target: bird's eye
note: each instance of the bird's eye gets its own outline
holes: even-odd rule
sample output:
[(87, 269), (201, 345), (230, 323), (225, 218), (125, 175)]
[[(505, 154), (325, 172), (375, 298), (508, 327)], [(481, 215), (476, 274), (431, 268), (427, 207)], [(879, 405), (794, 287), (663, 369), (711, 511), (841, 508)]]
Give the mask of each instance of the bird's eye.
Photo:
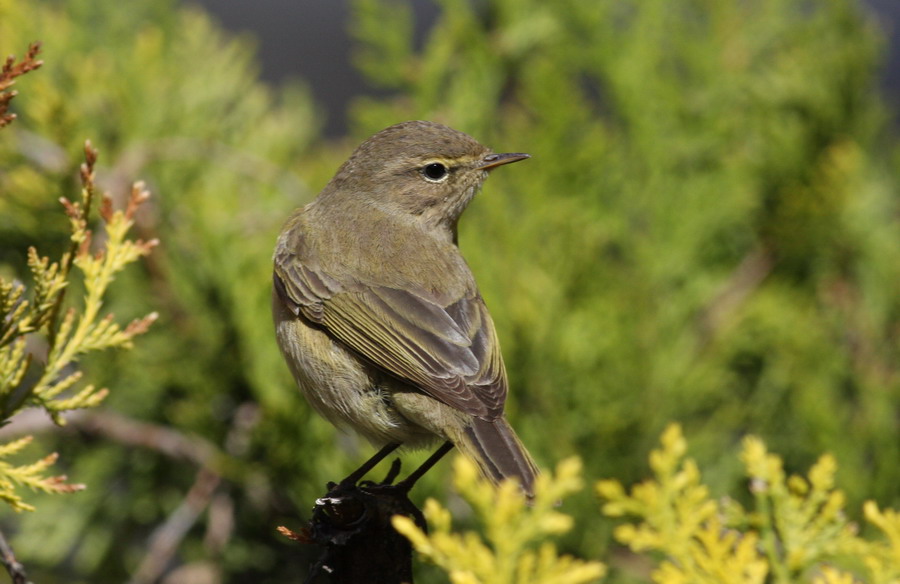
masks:
[(424, 166), (421, 171), (425, 178), (430, 181), (437, 182), (442, 181), (447, 176), (448, 170), (444, 164), (438, 163), (431, 163)]

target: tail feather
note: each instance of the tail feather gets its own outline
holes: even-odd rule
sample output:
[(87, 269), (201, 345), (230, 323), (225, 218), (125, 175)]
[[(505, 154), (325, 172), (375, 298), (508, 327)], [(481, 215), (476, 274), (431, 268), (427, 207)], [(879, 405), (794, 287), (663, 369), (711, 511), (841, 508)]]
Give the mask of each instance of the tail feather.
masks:
[(471, 424), (466, 427), (456, 445), (461, 450), (477, 463), (482, 473), (495, 484), (506, 478), (517, 478), (527, 498), (533, 497), (534, 482), (539, 472), (535, 463), (526, 449), (504, 417), (489, 421), (474, 417)]

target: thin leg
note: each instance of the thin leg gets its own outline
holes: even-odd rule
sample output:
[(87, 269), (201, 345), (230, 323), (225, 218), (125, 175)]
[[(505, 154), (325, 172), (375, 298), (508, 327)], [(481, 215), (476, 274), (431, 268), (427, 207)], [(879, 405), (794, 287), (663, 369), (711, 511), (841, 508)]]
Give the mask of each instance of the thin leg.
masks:
[(454, 448), (453, 442), (447, 441), (434, 452), (425, 462), (406, 478), (395, 485), (407, 491), (411, 489), (417, 480), (427, 472), (432, 467), (445, 455)]
[(341, 485), (356, 485), (362, 477), (366, 475), (370, 470), (401, 445), (400, 443), (389, 443), (381, 449), (367, 461), (356, 470), (340, 482)]

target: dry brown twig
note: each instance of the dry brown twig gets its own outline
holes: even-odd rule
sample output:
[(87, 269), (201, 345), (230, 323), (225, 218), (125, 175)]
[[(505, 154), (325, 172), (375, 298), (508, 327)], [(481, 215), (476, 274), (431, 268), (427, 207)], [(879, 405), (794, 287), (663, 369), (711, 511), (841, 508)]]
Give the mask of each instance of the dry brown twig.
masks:
[(8, 56), (0, 70), (0, 128), (6, 126), (16, 118), (16, 114), (7, 112), (11, 101), (18, 93), (14, 90), (8, 89), (15, 84), (16, 78), (40, 67), (44, 62), (37, 59), (40, 50), (41, 42), (35, 42), (30, 45), (23, 60), (17, 64), (15, 55)]

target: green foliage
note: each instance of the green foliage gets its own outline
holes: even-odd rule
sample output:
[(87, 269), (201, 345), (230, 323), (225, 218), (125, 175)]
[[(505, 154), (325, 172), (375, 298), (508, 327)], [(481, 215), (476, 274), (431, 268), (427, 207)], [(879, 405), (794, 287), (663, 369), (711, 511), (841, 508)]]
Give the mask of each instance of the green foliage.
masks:
[(86, 485), (74, 483), (66, 483), (67, 477), (63, 476), (46, 476), (46, 472), (58, 459), (58, 453), (53, 453), (36, 462), (26, 465), (15, 466), (2, 459), (18, 453), (31, 443), (33, 437), (27, 436), (0, 446), (0, 500), (5, 502), (16, 511), (35, 511), (35, 506), (25, 502), (16, 491), (16, 486), (25, 486), (35, 491), (53, 494), (60, 494), (73, 493), (84, 489)]
[[(105, 407), (187, 438), (199, 437), (217, 447), (215, 488), (202, 478), (212, 470), (150, 439), (130, 442), (99, 422), (70, 421), (72, 435), (46, 429), (37, 438), (71, 462), (65, 472), (100, 488), (81, 493), (77, 507), (59, 496), (37, 502), (42, 512), (25, 516), (13, 543), (38, 582), (125, 581), (169, 542), (162, 537), (185, 513), (193, 518), (160, 568), (208, 566), (224, 581), (284, 582), (303, 572), (308, 560), (273, 546), (273, 525), (296, 522), (328, 480), (338, 479), (370, 453), (369, 446), (341, 437), (302, 403), (275, 347), (268, 309), (273, 241), (291, 209), (311, 199), (361, 137), (404, 119), (427, 117), (464, 130), (498, 151), (527, 151), (533, 159), (494, 175), (461, 221), (460, 241), (498, 326), (512, 388), (507, 410), (514, 425), (540, 462), (581, 454), (587, 477), (614, 476), (625, 485), (643, 475), (642, 456), (671, 419), (683, 422), (710, 492), (730, 493), (745, 508), (755, 504), (734, 451), (742, 434), (756, 434), (784, 457), (784, 469), (809, 468), (825, 450), (840, 464), (849, 522), (866, 499), (897, 508), (900, 461), (900, 342), (900, 236), (896, 139), (878, 132), (888, 114), (873, 89), (881, 38), (854, 0), (552, 0), (440, 0), (440, 15), (421, 40), (413, 35), (415, 3), (404, 0), (358, 0), (354, 7), (357, 63), (388, 96), (361, 98), (352, 107), (353, 135), (333, 145), (318, 138), (318, 113), (303, 86), (267, 87), (258, 81), (252, 42), (227, 36), (200, 11), (180, 8), (174, 0), (134, 0), (125, 11), (111, 0), (0, 0), (0, 42), (11, 51), (43, 38), (48, 59), (40, 73), (19, 78), (23, 97), (11, 102), (18, 119), (0, 139), (0, 275), (28, 273), (27, 248), (65, 249), (70, 228), (54, 201), (72, 192), (80, 161), (72, 155), (89, 135), (104, 153), (97, 184), (112, 192), (126, 192), (128, 177), (144, 176), (156, 195), (133, 219), (140, 238), (165, 241), (140, 268), (120, 273), (103, 306), (126, 320), (157, 310), (160, 317), (136, 352), (85, 354), (81, 365), (99, 373), (94, 385), (129, 388), (109, 395)], [(605, 559), (612, 534), (608, 521), (579, 521), (558, 539), (561, 553)], [(418, 496), (446, 494), (444, 464), (417, 485)], [(584, 492), (568, 498), (567, 514), (591, 518), (596, 504)], [(709, 554), (736, 554), (741, 544), (706, 533)], [(843, 582), (847, 572), (824, 567), (820, 577)], [(608, 580), (629, 581), (613, 557)]]
[[(284, 562), (270, 549), (272, 526), (302, 513), (311, 497), (352, 463), (333, 455), (333, 429), (306, 411), (275, 346), (269, 311), (272, 249), (277, 232), (291, 209), (312, 196), (298, 171), (309, 171), (306, 155), (319, 123), (305, 89), (294, 84), (277, 90), (258, 83), (252, 42), (228, 37), (203, 14), (168, 1), (140, 0), (127, 7), (90, 0), (23, 2), (0, 0), (0, 40), (11, 49), (42, 38), (46, 62), (38, 75), (26, 76), (18, 86), (23, 94), (13, 102), (18, 118), (0, 142), (0, 274), (17, 274), (28, 270), (27, 247), (62, 248), (69, 244), (69, 223), (54, 202), (71, 191), (80, 164), (70, 155), (89, 135), (104, 156), (96, 170), (98, 187), (116, 193), (126, 190), (129, 177), (143, 176), (156, 196), (134, 216), (134, 229), (142, 239), (164, 241), (141, 268), (120, 273), (102, 308), (129, 320), (155, 310), (160, 317), (142, 341), (142, 351), (126, 354), (108, 352), (79, 355), (95, 386), (127, 387), (128, 391), (110, 393), (104, 408), (154, 425), (144, 437), (132, 435), (142, 426), (121, 432), (108, 417), (71, 417), (67, 435), (40, 426), (38, 439), (62, 453), (68, 475), (97, 488), (81, 494), (78, 506), (49, 499), (34, 501), (41, 511), (16, 522), (12, 544), (36, 581), (125, 581), (151, 550), (151, 533), (177, 511), (199, 474), (194, 458), (183, 458), (157, 426), (172, 426), (185, 443), (199, 435), (223, 451), (217, 470), (232, 479), (198, 501), (198, 528), (186, 531), (182, 562), (216, 555), (217, 569), (256, 581), (279, 561), (286, 573), (296, 572), (304, 558)], [(87, 344), (105, 344), (127, 329), (86, 330), (75, 318), (66, 333)], [(101, 280), (103, 267), (86, 261), (83, 266)], [(226, 530), (204, 540), (203, 529)], [(240, 536), (230, 537), (234, 522), (241, 523)]]
[(653, 576), (656, 582), (707, 582), (764, 583), (769, 566), (759, 551), (759, 538), (756, 533), (742, 534), (724, 529), (723, 521), (726, 516), (733, 518), (735, 509), (722, 509), (711, 499), (708, 487), (702, 484), (699, 469), (693, 460), (684, 460), (687, 445), (678, 426), (671, 426), (662, 437), (663, 449), (651, 452), (650, 465), (656, 480), (643, 482), (633, 488), (631, 494), (627, 494), (621, 484), (614, 480), (600, 481), (597, 486), (598, 493), (607, 500), (602, 512), (613, 517), (632, 515), (644, 519), (640, 525), (625, 524), (616, 529), (615, 537), (636, 552), (661, 551), (668, 557)]
[[(663, 432), (660, 449), (651, 452), (649, 459), (653, 476), (628, 490), (617, 480), (600, 480), (596, 485), (605, 516), (632, 519), (616, 528), (615, 538), (641, 556), (660, 556), (650, 578), (660, 584), (749, 584), (807, 582), (818, 584), (854, 583), (892, 584), (900, 577), (900, 514), (890, 509), (881, 511), (873, 501), (865, 503), (864, 516), (879, 532), (862, 538), (844, 511), (845, 497), (835, 486), (837, 467), (833, 457), (822, 455), (805, 477), (785, 474), (781, 458), (768, 452), (760, 438), (745, 437), (741, 457), (755, 505), (747, 510), (731, 498), (713, 499), (695, 461), (687, 456), (687, 443), (678, 425), (672, 424)], [(561, 463), (554, 474), (541, 476), (533, 508), (528, 506), (512, 481), (495, 490), (488, 487), (472, 464), (459, 457), (454, 466), (454, 486), (472, 507), (490, 544), (485, 544), (478, 532), (452, 533), (450, 511), (431, 498), (425, 504), (429, 533), (422, 532), (409, 517), (395, 517), (394, 524), (411, 541), (418, 552), (441, 567), (454, 583), (592, 582), (604, 576), (604, 565), (560, 556), (548, 539), (572, 529), (572, 518), (554, 509), (560, 502), (582, 488), (582, 469), (577, 457)], [(528, 548), (540, 543), (540, 552)]]
[[(26, 334), (47, 327), (49, 352), (43, 370), (25, 394), (17, 383), (0, 387), (0, 394), (4, 399), (3, 415), (8, 418), (25, 405), (35, 404), (44, 408), (56, 424), (63, 425), (65, 421), (60, 414), (68, 410), (96, 407), (109, 392), (89, 384), (70, 397), (60, 398), (81, 380), (82, 373), (70, 368), (82, 354), (113, 348), (132, 348), (132, 338), (146, 332), (158, 315), (154, 313), (133, 321), (123, 329), (114, 321), (111, 313), (100, 319), (100, 311), (108, 289), (116, 274), (141, 257), (148, 255), (158, 241), (127, 240), (128, 233), (134, 223), (134, 213), (150, 196), (141, 183), (134, 184), (126, 210), (113, 211), (111, 198), (104, 195), (100, 211), (104, 224), (104, 239), (101, 249), (92, 249), (92, 233), (88, 226), (89, 215), (94, 193), (94, 164), (97, 154), (88, 143), (86, 147), (87, 162), (82, 168), (82, 202), (61, 201), (71, 222), (72, 232), (72, 250), (64, 255), (60, 261), (50, 264), (48, 258), (38, 256), (34, 248), (29, 248), (28, 262), (35, 279), (35, 298), (33, 304), (21, 299), (21, 286), (13, 288), (11, 292), (17, 299), (16, 314), (6, 315), (12, 330), (16, 330), (19, 336), (13, 343), (12, 351), (20, 358), (10, 360), (10, 366), (17, 369), (19, 384), (30, 362), (30, 355), (24, 354)], [(64, 289), (70, 284), (70, 268), (73, 264), (82, 272), (85, 295), (81, 312), (72, 307), (66, 310), (57, 327), (56, 318), (61, 309)]]
[(575, 458), (560, 463), (554, 475), (544, 474), (538, 478), (533, 503), (528, 507), (516, 482), (508, 481), (496, 490), (480, 476), (474, 464), (458, 456), (454, 465), (454, 484), (457, 490), (473, 508), (477, 517), (483, 522), (483, 530), (487, 543), (476, 533), (454, 534), (451, 530), (451, 512), (434, 499), (429, 498), (425, 504), (424, 513), (429, 526), (428, 533), (419, 528), (411, 518), (396, 515), (392, 522), (400, 533), (408, 537), (419, 554), (436, 563), (447, 572), (453, 584), (577, 584), (597, 581), (605, 574), (605, 567), (597, 562), (586, 562), (560, 555), (549, 539), (570, 530), (573, 525), (573, 518), (554, 509), (561, 499), (582, 488), (581, 463)]
[(835, 485), (837, 466), (833, 456), (823, 455), (805, 477), (786, 474), (781, 457), (769, 453), (760, 438), (745, 437), (741, 456), (754, 500), (754, 508), (747, 510), (732, 499), (712, 500), (709, 488), (703, 483), (695, 460), (686, 457), (687, 444), (678, 425), (672, 425), (662, 434), (661, 449), (652, 451), (649, 462), (655, 476), (633, 487), (629, 494), (618, 480), (599, 481), (597, 491), (605, 501), (602, 512), (611, 517), (637, 517), (639, 524), (627, 523), (616, 528), (615, 538), (637, 553), (660, 552), (665, 556), (652, 576), (654, 582), (668, 584), (796, 582), (807, 581), (819, 584), (857, 581), (864, 572), (868, 573), (862, 581), (872, 584), (895, 584), (900, 576), (900, 517), (894, 510), (880, 511), (872, 500), (864, 505), (866, 519), (882, 532), (871, 540), (860, 537), (844, 510), (845, 496)]
[[(499, 151), (529, 151), (533, 160), (492, 177), (461, 223), (460, 242), (495, 319), (511, 378), (511, 415), (525, 442), (547, 461), (571, 453), (596, 452), (585, 462), (589, 475), (616, 469), (622, 478), (637, 477), (637, 452), (673, 418), (695, 431), (699, 458), (710, 463), (744, 429), (762, 435), (794, 465), (809, 464), (826, 448), (846, 467), (847, 494), (858, 503), (865, 495), (896, 502), (900, 465), (872, 465), (871, 460), (900, 460), (897, 316), (900, 312), (900, 241), (896, 184), (883, 157), (896, 143), (876, 131), (887, 115), (872, 88), (880, 40), (877, 32), (853, 0), (717, 2), (713, 0), (553, 1), (441, 1), (442, 14), (420, 46), (397, 39), (407, 3), (360, 0), (357, 25), (361, 66), (397, 92), (393, 99), (361, 99), (352, 111), (362, 136), (398, 118), (437, 119), (466, 130)], [(739, 467), (720, 458), (712, 479), (717, 487), (737, 486)]]
[[(28, 263), (33, 279), (33, 291), (28, 301), (25, 285), (16, 280), (8, 281), (0, 276), (0, 425), (7, 425), (15, 415), (28, 406), (40, 406), (58, 426), (65, 424), (62, 412), (95, 407), (107, 396), (107, 390), (88, 385), (73, 392), (83, 373), (73, 367), (81, 354), (113, 348), (130, 348), (134, 336), (144, 333), (155, 318), (155, 314), (134, 321), (122, 330), (110, 313), (99, 319), (102, 303), (115, 274), (148, 253), (157, 242), (130, 241), (127, 237), (136, 209), (150, 196), (139, 185), (135, 186), (127, 211), (113, 211), (111, 200), (105, 196), (100, 214), (104, 221), (106, 239), (98, 250), (91, 249), (91, 231), (87, 228), (94, 191), (94, 165), (97, 153), (88, 144), (85, 149), (86, 161), (82, 168), (82, 203), (61, 199), (71, 223), (71, 248), (57, 263), (39, 255), (34, 247), (28, 247)], [(17, 511), (35, 509), (16, 492), (16, 485), (47, 493), (72, 493), (83, 489), (84, 485), (66, 483), (66, 476), (45, 477), (45, 471), (57, 461), (56, 452), (32, 464), (17, 466), (4, 460), (22, 451), (32, 440), (31, 435), (0, 445), (0, 498)], [(14, 93), (7, 90), (17, 77), (34, 70), (43, 63), (36, 59), (40, 44), (32, 44), (22, 62), (16, 65), (14, 57), (9, 57), (0, 72), (0, 129), (16, 117), (5, 112)], [(57, 323), (67, 288), (73, 284), (70, 269), (73, 264), (83, 272), (86, 294), (81, 310), (71, 306)], [(48, 347), (45, 364), (33, 365), (34, 349), (26, 349), (29, 343)]]

